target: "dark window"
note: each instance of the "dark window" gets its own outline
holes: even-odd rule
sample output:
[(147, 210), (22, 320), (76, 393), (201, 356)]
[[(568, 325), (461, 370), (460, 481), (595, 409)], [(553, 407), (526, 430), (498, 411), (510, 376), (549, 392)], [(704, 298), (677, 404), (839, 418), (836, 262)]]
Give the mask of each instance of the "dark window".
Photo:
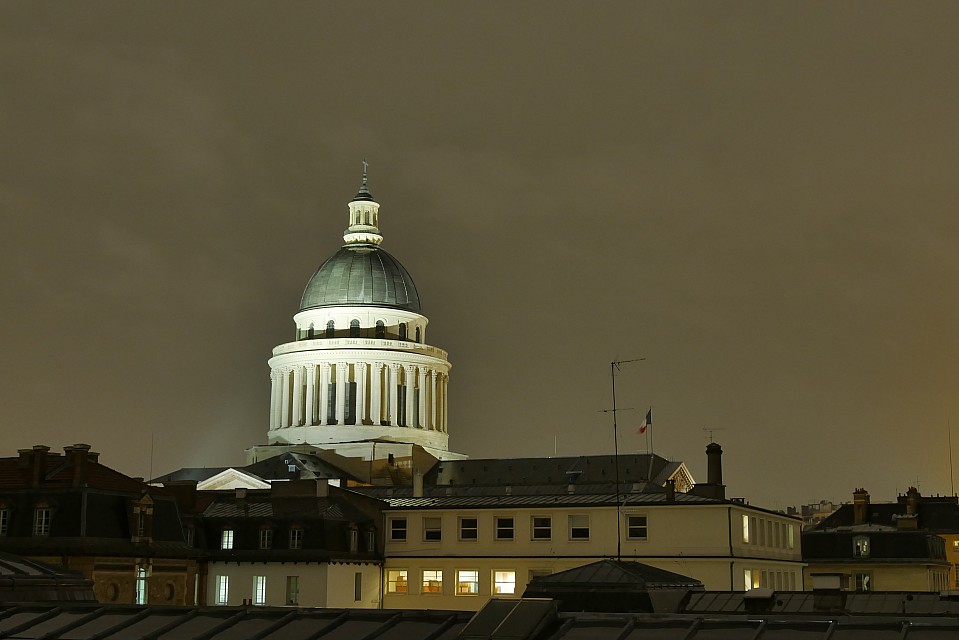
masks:
[(353, 319), (350, 324), (350, 337), (360, 337), (360, 324), (359, 320)]
[(383, 321), (377, 321), (375, 327), (375, 338), (385, 338), (386, 336), (385, 326)]
[(406, 518), (390, 518), (390, 539), (393, 541), (407, 541), (407, 522)]
[(357, 383), (353, 382), (348, 382), (346, 385), (346, 401), (345, 424), (353, 425), (356, 424), (356, 409)]
[(336, 424), (336, 415), (335, 411), (336, 405), (336, 383), (328, 383), (327, 405), (326, 409), (327, 415), (327, 424)]
[(647, 539), (647, 516), (643, 515), (627, 515), (627, 539), (642, 540)]
[(514, 519), (511, 517), (495, 517), (495, 538), (498, 540), (514, 540)]
[(460, 540), (477, 540), (478, 534), (478, 520), (474, 517), (463, 517), (459, 519), (459, 534)]
[(441, 517), (424, 517), (423, 521), (424, 535), (424, 541), (441, 541), (442, 537)]
[(534, 516), (532, 519), (532, 531), (531, 540), (551, 540), (551, 517), (547, 516)]
[(329, 320), (327, 324), (326, 329), (326, 338), (333, 338), (335, 333), (335, 324), (333, 320)]
[(415, 336), (415, 342), (420, 343), (421, 341), (421, 329), (420, 327), (416, 327)]
[(315, 328), (313, 323), (311, 323), (308, 330), (307, 335), (308, 339), (313, 339), (315, 336)]
[(354, 601), (358, 602), (362, 600), (362, 572), (355, 572), (354, 579)]
[(399, 336), (401, 340), (406, 340), (407, 338), (407, 325), (404, 323), (400, 323), (399, 326)]

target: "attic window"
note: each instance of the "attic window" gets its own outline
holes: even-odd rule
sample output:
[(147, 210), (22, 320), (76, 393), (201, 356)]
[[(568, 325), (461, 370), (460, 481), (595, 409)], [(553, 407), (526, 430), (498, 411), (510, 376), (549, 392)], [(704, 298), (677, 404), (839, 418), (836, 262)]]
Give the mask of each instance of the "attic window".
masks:
[(858, 558), (868, 558), (870, 554), (869, 536), (860, 535), (853, 538), (853, 557)]
[(51, 516), (51, 509), (44, 504), (36, 506), (34, 513), (34, 519), (33, 536), (49, 536), (50, 532)]

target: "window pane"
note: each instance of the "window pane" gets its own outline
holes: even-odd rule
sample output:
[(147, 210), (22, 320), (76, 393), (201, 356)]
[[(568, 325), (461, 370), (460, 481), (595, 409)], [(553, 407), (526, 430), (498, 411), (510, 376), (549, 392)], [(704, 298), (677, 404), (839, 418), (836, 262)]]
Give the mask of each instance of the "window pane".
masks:
[(498, 540), (513, 540), (514, 536), (514, 519), (511, 517), (496, 517), (495, 520), (496, 527), (495, 532), (495, 538)]
[(456, 595), (475, 595), (479, 593), (479, 572), (476, 570), (461, 570), (457, 572), (457, 586)]
[(440, 541), (442, 536), (441, 525), (441, 518), (437, 517), (428, 517), (423, 519), (424, 527), (424, 541)]
[(228, 550), (233, 549), (233, 539), (234, 531), (231, 529), (226, 529), (222, 531), (221, 538), (221, 549)]
[(494, 594), (502, 594), (511, 595), (515, 594), (516, 588), (516, 579), (514, 571), (496, 571), (494, 574)]
[(407, 522), (406, 518), (392, 518), (390, 521), (390, 539), (393, 541), (407, 541)]
[(442, 593), (442, 570), (423, 570), (422, 587), (422, 592), (425, 594), (438, 594)]
[(568, 519), (569, 523), (569, 538), (572, 540), (589, 540), (589, 519), (588, 515), (570, 515)]
[(534, 540), (551, 540), (551, 517), (545, 516), (532, 516), (531, 539)]
[(647, 539), (647, 515), (627, 515), (627, 539), (642, 540)]
[(404, 594), (408, 593), (408, 571), (405, 569), (397, 569), (395, 570), (388, 570), (387, 575), (387, 592), (395, 594)]
[(459, 518), (460, 528), (460, 534), (459, 536), (461, 540), (476, 540), (478, 536), (478, 522), (477, 518), (467, 517)]

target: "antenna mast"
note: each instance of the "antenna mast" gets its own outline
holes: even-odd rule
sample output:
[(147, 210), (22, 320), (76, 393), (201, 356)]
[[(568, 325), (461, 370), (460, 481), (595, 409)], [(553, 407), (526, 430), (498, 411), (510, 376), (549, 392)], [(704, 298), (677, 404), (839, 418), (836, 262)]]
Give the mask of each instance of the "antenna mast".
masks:
[(612, 413), (613, 419), (614, 441), (614, 462), (616, 487), (617, 519), (616, 527), (617, 533), (617, 561), (621, 561), (621, 513), (622, 505), (619, 470), (617, 410), (616, 399), (615, 374), (621, 364), (642, 361), (646, 358), (635, 359), (616, 361), (611, 362)]

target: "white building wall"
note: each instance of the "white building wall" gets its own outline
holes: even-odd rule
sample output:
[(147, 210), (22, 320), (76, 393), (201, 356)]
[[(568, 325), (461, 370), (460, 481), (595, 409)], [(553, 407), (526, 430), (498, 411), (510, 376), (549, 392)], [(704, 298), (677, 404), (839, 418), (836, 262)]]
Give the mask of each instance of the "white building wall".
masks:
[[(334, 607), (378, 608), (379, 601), (380, 569), (378, 565), (367, 563), (308, 563), (212, 562), (208, 565), (206, 592), (208, 605), (217, 605), (218, 576), (229, 576), (229, 596), (226, 605), (238, 606), (254, 599), (253, 589), (255, 576), (266, 576), (266, 606)], [(297, 604), (287, 603), (287, 579), (291, 576), (297, 577), (299, 595)], [(354, 575), (357, 571), (362, 574), (363, 591), (360, 601), (354, 598)]]

